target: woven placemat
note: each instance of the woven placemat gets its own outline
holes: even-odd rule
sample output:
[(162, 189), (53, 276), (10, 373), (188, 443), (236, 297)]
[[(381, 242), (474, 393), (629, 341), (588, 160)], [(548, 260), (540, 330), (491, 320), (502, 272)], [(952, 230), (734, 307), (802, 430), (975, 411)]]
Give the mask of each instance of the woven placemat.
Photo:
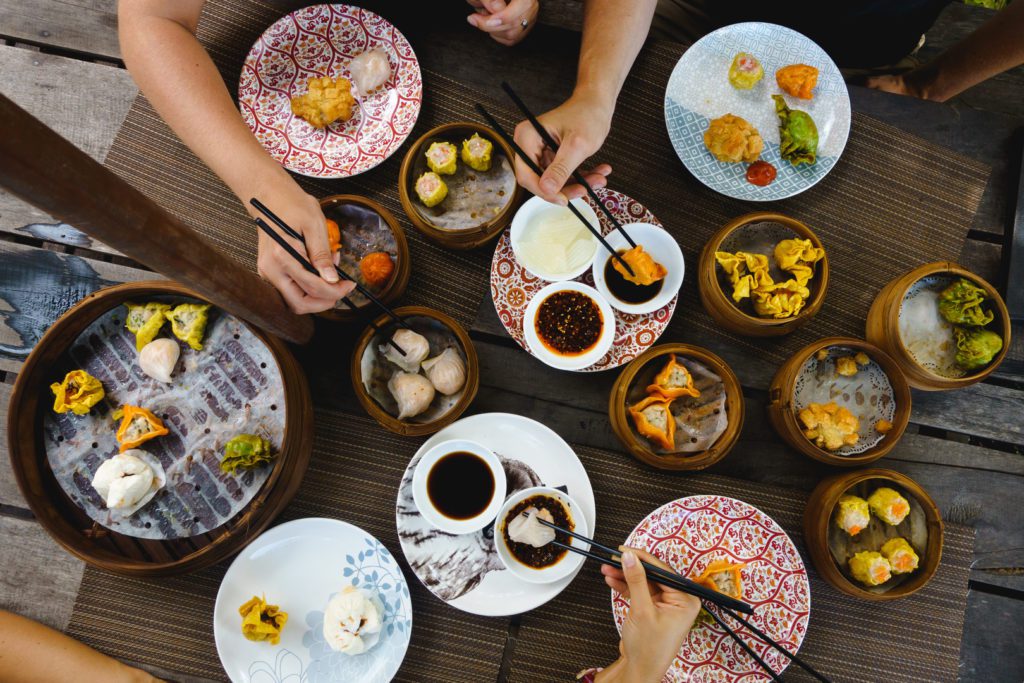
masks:
[[(598, 502), (597, 537), (610, 546), (621, 542), (648, 513), (668, 502), (688, 495), (713, 494), (737, 498), (758, 507), (777, 521), (791, 537), (805, 561), (811, 582), (811, 622), (799, 654), (828, 678), (842, 682), (913, 681), (932, 683), (956, 680), (974, 541), (974, 528), (949, 523), (945, 525), (944, 550), (940, 568), (927, 587), (910, 597), (887, 603), (870, 603), (845, 596), (821, 580), (809, 562), (800, 531), (807, 495), (798, 491), (706, 474), (678, 477), (653, 470), (622, 454), (584, 447), (575, 448), (587, 470)], [(595, 563), (587, 563), (578, 578), (554, 601), (522, 617), (511, 660), (509, 682), (568, 681), (583, 667), (606, 665), (617, 657), (618, 635), (612, 619), (610, 595)], [(785, 681), (815, 680), (794, 665), (786, 671)]]
[[(413, 636), (402, 668), (394, 680), (411, 682), (438, 681), (476, 683), (496, 680), (506, 640), (508, 620), (477, 617), (450, 608), (427, 591), (409, 570), (399, 545), (395, 522), (395, 501), (402, 474), (421, 441), (388, 434), (370, 418), (326, 411), (317, 413), (313, 457), (299, 493), (277, 522), (306, 517), (340, 518), (364, 529), (385, 544), (402, 565), (411, 591), (413, 606)], [(123, 659), (156, 665), (171, 671), (218, 680), (226, 680), (215, 647), (212, 625), (216, 594), (229, 561), (206, 570), (181, 576), (156, 579), (127, 579), (87, 565), (66, 633), (104, 652)]]
[[(413, 594), (414, 626), (411, 646), (396, 681), (496, 681), (506, 644), (509, 620), (476, 617), (448, 607), (425, 590), (407, 567), (396, 536), (394, 502), (404, 469), (421, 441), (387, 434), (369, 418), (331, 411), (317, 412), (313, 460), (298, 494), (279, 521), (312, 516), (339, 518), (361, 527), (382, 541), (399, 558)], [(915, 596), (881, 606), (846, 598), (822, 582), (811, 569), (812, 620), (801, 652), (824, 672), (844, 681), (876, 681), (880, 670), (892, 681), (940, 681), (956, 679), (974, 533), (971, 528), (947, 523), (942, 565), (930, 585)], [(191, 675), (223, 680), (212, 634), (212, 616), (217, 589), (228, 563), (186, 576), (150, 580), (127, 579), (87, 566), (67, 633), (111, 655)], [(624, 538), (643, 517), (658, 506), (685, 495), (711, 493), (735, 497), (765, 510), (789, 533), (804, 556), (799, 530), (806, 496), (800, 492), (712, 475), (679, 477), (646, 468), (624, 454), (589, 448), (576, 448), (593, 483), (598, 506), (598, 537), (610, 543)], [(612, 621), (609, 595), (594, 566), (589, 565), (558, 599), (523, 616), (510, 660), (509, 681), (569, 681), (581, 667), (610, 663), (616, 656), (618, 638)], [(899, 653), (902, 665), (892, 668), (893, 653)], [(786, 676), (802, 681), (796, 670)]]
[[(666, 83), (685, 46), (664, 42), (649, 42), (634, 66), (620, 96), (610, 135), (595, 160), (613, 164), (610, 186), (642, 201), (680, 242), (687, 262), (687, 273), (677, 310), (687, 314), (677, 315), (665, 338), (705, 343), (709, 335), (729, 340), (758, 358), (783, 361), (804, 345), (826, 336), (863, 336), (866, 314), (875, 295), (886, 283), (920, 264), (942, 260), (957, 260), (987, 184), (990, 169), (985, 165), (859, 113), (854, 113), (848, 142), (840, 161), (818, 185), (795, 197), (779, 202), (754, 203), (731, 199), (706, 188), (683, 167), (668, 138), (663, 112)], [(715, 231), (737, 216), (761, 210), (777, 211), (805, 222), (820, 237), (828, 253), (831, 276), (824, 305), (813, 320), (789, 336), (773, 339), (752, 339), (723, 332), (703, 310), (698, 295), (697, 266), (701, 249)]]

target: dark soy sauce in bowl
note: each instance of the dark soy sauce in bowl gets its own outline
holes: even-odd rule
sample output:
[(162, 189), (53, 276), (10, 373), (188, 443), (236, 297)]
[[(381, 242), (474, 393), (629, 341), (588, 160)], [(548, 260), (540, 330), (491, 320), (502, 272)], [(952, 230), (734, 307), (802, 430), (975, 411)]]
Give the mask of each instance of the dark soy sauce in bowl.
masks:
[[(614, 259), (609, 257), (606, 262), (604, 270), (605, 281), (609, 290), (615, 298), (624, 303), (635, 305), (645, 303), (655, 298), (660, 292), (664, 283), (663, 279), (649, 285), (638, 285), (628, 280), (614, 268)], [(621, 255), (624, 251), (617, 252)]]
[(436, 510), (449, 519), (466, 520), (476, 517), (484, 512), (492, 500), (495, 490), (495, 479), (488, 464), (476, 454), (464, 451), (456, 451), (440, 458), (429, 471), (426, 484), (429, 500)]

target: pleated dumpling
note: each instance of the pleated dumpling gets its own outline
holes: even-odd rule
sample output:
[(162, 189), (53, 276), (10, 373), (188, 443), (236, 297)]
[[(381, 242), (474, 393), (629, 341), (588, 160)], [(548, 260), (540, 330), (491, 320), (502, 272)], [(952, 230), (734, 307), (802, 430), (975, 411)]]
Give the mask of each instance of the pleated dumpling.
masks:
[(448, 396), (455, 394), (464, 386), (466, 379), (465, 363), (459, 353), (454, 348), (449, 347), (440, 355), (422, 362), (422, 367), (427, 377), (437, 391)]
[(399, 408), (398, 420), (414, 417), (422, 413), (428, 409), (435, 395), (435, 389), (432, 383), (423, 375), (406, 372), (396, 372), (389, 381), (388, 387)]
[(404, 351), (404, 355), (389, 344), (382, 345), (381, 349), (387, 359), (407, 372), (415, 373), (419, 370), (420, 364), (430, 354), (430, 348), (428, 340), (417, 332), (403, 328), (399, 328), (392, 337), (392, 342)]

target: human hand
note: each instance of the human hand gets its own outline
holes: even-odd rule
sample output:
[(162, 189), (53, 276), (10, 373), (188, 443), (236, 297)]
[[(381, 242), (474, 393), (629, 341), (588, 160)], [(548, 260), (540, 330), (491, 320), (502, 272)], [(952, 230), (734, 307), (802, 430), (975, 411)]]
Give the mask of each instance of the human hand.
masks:
[[(549, 149), (529, 121), (520, 121), (515, 130), (514, 137), (519, 147), (544, 171), (540, 178), (518, 157), (515, 164), (517, 180), (524, 188), (550, 202), (565, 205), (571, 200), (585, 195), (585, 188), (577, 183), (567, 184), (573, 171), (600, 148), (608, 134), (614, 103), (606, 104), (597, 99), (575, 94), (561, 105), (537, 118), (559, 145), (557, 153)], [(591, 170), (582, 172), (586, 181), (593, 188), (604, 187), (613, 168), (607, 164), (600, 164)]]
[[(317, 200), (305, 192), (289, 178), (261, 188), (255, 195), (284, 221), (304, 237), (305, 244), (280, 232), (281, 236), (300, 254), (304, 255), (320, 273), (320, 277), (310, 273), (262, 231), (258, 231), (258, 273), (279, 291), (289, 307), (298, 314), (319, 312), (333, 308), (340, 299), (348, 295), (354, 288), (354, 283), (340, 280), (335, 268), (337, 256), (332, 257), (328, 243), (326, 220)], [(251, 216), (267, 218), (250, 205), (247, 197), (243, 201)]]
[(927, 100), (943, 101), (942, 99), (932, 96), (925, 82), (927, 80), (921, 72), (915, 70), (900, 74), (887, 74), (869, 77), (865, 80), (864, 85), (869, 88), (880, 90), (885, 92)]
[(648, 582), (641, 560), (671, 571), (670, 567), (649, 553), (621, 545), (623, 570), (602, 564), (601, 572), (607, 585), (630, 600), (630, 606), (622, 627), (621, 659), (606, 670), (608, 676), (598, 675), (597, 680), (602, 683), (618, 680), (634, 683), (659, 683), (671, 665), (691, 628), (701, 608), (700, 600), (694, 596), (661, 585)]
[(488, 34), (497, 42), (506, 46), (513, 46), (526, 37), (535, 25), (539, 11), (539, 0), (466, 0), (476, 11), (467, 17), (468, 22), (476, 28)]

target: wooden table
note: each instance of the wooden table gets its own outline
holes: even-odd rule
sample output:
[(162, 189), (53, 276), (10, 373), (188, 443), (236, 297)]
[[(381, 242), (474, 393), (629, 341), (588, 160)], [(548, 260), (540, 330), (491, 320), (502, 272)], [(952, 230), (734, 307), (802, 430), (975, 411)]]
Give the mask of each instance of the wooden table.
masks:
[[(989, 381), (955, 393), (914, 393), (913, 419), (902, 442), (881, 464), (911, 475), (933, 495), (945, 518), (976, 526), (977, 536), (961, 655), (961, 681), (1019, 681), (1024, 679), (1024, 661), (1019, 636), (1024, 618), (1024, 458), (1024, 330), (1017, 326), (1008, 358)], [(137, 91), (120, 61), (113, 0), (0, 0), (0, 90), (99, 160), (104, 159)], [(12, 385), (22, 361), (38, 334), (61, 312), (95, 287), (154, 276), (102, 245), (0, 191), (0, 418), (4, 418)], [(1013, 224), (1021, 161), (1024, 71), (1019, 69), (971, 91), (949, 105), (931, 104), (851, 87), (853, 108), (990, 164), (994, 172), (960, 259), (962, 264), (996, 284), (1004, 282), (1002, 241)], [(605, 402), (614, 374), (580, 375), (551, 371), (521, 352), (502, 329), (489, 299), (482, 301), (472, 332), (481, 361), (482, 385), (473, 412), (499, 410), (540, 417), (569, 441), (611, 449), (620, 448), (607, 423)], [(578, 35), (559, 27), (542, 26), (516, 52), (511, 74), (506, 50), (460, 27), (434, 27), (410, 36), (424, 65), (499, 95), (495, 74), (510, 74), (520, 91), (539, 108), (555, 105), (567, 95), (573, 81)], [(84, 567), (49, 539), (26, 508), (10, 472), (4, 442), (0, 465), (0, 606), (60, 628), (66, 627)], [(716, 348), (742, 379), (749, 414), (738, 446), (713, 472), (807, 490), (827, 471), (783, 445), (767, 423), (762, 406), (774, 366), (746, 358), (735, 349)], [(954, 41), (989, 17), (986, 10), (952, 5), (929, 36), (926, 57)], [(305, 366), (350, 348), (352, 330), (321, 323), (313, 343), (298, 353)], [(335, 371), (310, 373), (312, 391), (321, 405), (357, 410), (353, 397), (334, 388), (348, 384), (342, 363)], [(569, 0), (548, 0), (543, 18), (565, 25), (575, 17)]]

